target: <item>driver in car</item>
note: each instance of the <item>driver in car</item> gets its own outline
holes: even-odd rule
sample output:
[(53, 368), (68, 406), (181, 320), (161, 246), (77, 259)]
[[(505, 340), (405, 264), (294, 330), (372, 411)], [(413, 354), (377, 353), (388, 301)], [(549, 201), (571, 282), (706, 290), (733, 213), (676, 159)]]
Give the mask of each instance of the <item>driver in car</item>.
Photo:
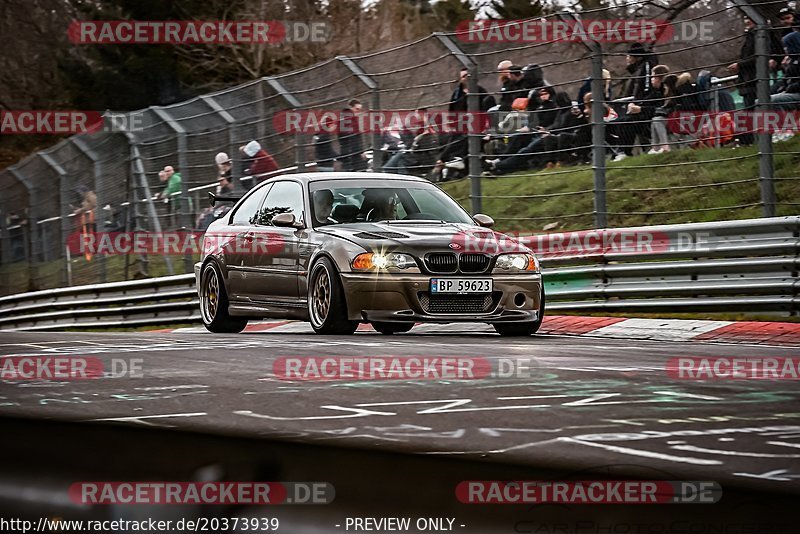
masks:
[(321, 189), (313, 193), (314, 216), (317, 223), (324, 224), (334, 224), (339, 222), (332, 218), (331, 217), (334, 197), (332, 191), (328, 189)]
[(367, 214), (367, 221), (397, 220), (397, 202), (398, 200), (395, 194), (390, 192), (391, 193), (382, 193), (375, 196), (373, 200), (374, 204)]

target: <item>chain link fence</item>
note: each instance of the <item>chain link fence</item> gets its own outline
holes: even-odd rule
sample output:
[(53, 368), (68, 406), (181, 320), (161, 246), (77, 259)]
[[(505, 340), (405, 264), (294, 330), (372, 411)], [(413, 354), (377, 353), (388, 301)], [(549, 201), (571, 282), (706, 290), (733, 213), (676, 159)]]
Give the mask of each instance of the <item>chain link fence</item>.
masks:
[[(239, 148), (255, 139), (274, 158), (282, 173), (315, 168), (315, 148), (311, 134), (280, 134), (273, 122), (278, 113), (293, 110), (342, 110), (353, 97), (372, 110), (443, 110), (448, 108), (462, 69), (469, 73), (467, 107), (471, 112), (488, 111), (490, 126), (485, 131), (461, 135), (441, 135), (423, 164), (410, 166), (409, 173), (450, 180), (442, 186), (468, 209), (494, 216), (500, 229), (532, 232), (704, 221), (796, 214), (800, 199), (800, 145), (785, 136), (758, 134), (749, 139), (712, 132), (704, 137), (671, 134), (654, 140), (653, 117), (638, 118), (629, 105), (648, 106), (648, 98), (626, 96), (630, 84), (644, 81), (625, 67), (632, 43), (546, 41), (514, 43), (473, 42), (460, 32), (440, 33), (390, 49), (358, 56), (334, 58), (307, 68), (250, 82), (175, 105), (122, 114), (130, 130), (75, 135), (0, 172), (0, 294), (190, 272), (195, 256), (71, 255), (68, 243), (76, 233), (95, 231), (159, 232), (197, 229), (207, 194), (217, 186), (216, 153), (229, 153), (236, 185), (247, 190), (259, 179), (244, 174), (249, 162)], [(677, 31), (706, 26), (713, 29), (713, 39), (676, 39), (656, 45), (647, 55), (651, 67), (662, 64), (707, 112), (723, 111), (752, 105), (753, 84), (742, 84), (726, 67), (738, 59), (743, 37), (742, 14), (755, 21), (758, 110), (773, 109), (768, 94), (782, 74), (770, 64), (770, 42), (780, 30), (764, 18), (783, 3), (758, 2), (758, 10), (739, 0), (697, 5), (670, 22)], [(549, 109), (563, 118), (586, 111), (587, 129), (557, 129), (534, 109), (497, 110), (489, 104), (502, 102), (499, 64), (541, 69), (542, 87), (553, 102)], [(364, 134), (364, 148), (370, 150), (376, 171), (391, 157), (383, 132)], [(167, 185), (158, 174), (168, 165), (181, 174), (180, 192), (164, 199), (159, 195)], [(604, 11), (583, 11), (584, 19), (603, 18)], [(546, 19), (569, 21), (574, 15), (559, 14)], [(519, 116), (528, 118), (528, 131), (520, 130)], [(643, 1), (628, 8), (646, 7)]]

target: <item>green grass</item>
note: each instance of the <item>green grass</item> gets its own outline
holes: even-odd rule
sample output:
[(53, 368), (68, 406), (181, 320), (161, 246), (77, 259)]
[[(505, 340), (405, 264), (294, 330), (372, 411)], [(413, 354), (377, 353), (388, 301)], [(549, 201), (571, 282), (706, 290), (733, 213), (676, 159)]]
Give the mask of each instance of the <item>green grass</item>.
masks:
[[(759, 158), (757, 147), (723, 148), (715, 149), (684, 149), (656, 155), (641, 155), (607, 165), (606, 176), (608, 227), (618, 227), (712, 221), (761, 217), (762, 211), (759, 183)], [(572, 230), (594, 228), (593, 201), (593, 171), (589, 164), (548, 170), (523, 172), (499, 177), (482, 179), (483, 212), (495, 218), (499, 230), (519, 230), (542, 231), (545, 225), (556, 223), (552, 230)], [(787, 179), (775, 181), (778, 215), (794, 215), (800, 213), (800, 206), (779, 205), (783, 203), (800, 203), (800, 135), (788, 141), (774, 144), (774, 162), (775, 176)], [(444, 184), (443, 188), (470, 210), (470, 181), (462, 181)]]

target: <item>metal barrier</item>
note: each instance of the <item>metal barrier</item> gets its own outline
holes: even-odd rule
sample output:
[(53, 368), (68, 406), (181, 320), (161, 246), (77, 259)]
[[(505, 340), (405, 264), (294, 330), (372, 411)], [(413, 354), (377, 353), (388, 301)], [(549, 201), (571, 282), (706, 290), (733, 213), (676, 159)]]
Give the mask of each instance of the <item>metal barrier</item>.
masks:
[[(612, 312), (750, 312), (797, 315), (800, 309), (800, 216), (734, 221), (598, 230), (519, 237), (522, 241), (538, 252), (542, 260), (548, 311)], [(178, 275), (152, 279), (75, 287), (21, 294), (0, 298), (0, 329), (38, 330), (127, 327), (195, 322), (199, 320), (198, 303), (193, 275)]]

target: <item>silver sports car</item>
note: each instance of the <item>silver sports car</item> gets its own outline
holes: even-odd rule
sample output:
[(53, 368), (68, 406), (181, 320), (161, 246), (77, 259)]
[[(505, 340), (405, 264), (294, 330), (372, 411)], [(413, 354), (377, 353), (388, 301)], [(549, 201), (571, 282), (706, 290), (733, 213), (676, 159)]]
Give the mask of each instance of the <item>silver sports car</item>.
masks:
[(493, 220), (485, 215), (470, 216), (459, 204), (433, 184), (421, 178), (375, 173), (311, 173), (276, 176), (248, 191), (224, 217), (212, 223), (205, 234), (202, 261), (195, 265), (202, 319), (207, 329), (213, 332), (242, 332), (249, 319), (278, 318), (308, 320), (318, 334), (352, 334), (360, 323), (370, 323), (383, 334), (407, 332), (418, 322), (481, 322), (491, 324), (500, 335), (530, 335), (537, 331), (543, 319), (544, 295), (539, 263), (532, 251), (510, 237), (490, 230)]

